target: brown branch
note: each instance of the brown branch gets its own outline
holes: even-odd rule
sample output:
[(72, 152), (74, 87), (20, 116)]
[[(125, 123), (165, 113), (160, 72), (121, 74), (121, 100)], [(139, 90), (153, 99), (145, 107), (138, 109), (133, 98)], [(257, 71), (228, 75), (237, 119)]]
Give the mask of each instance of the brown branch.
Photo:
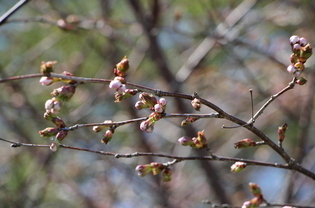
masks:
[(18, 2), (10, 9), (4, 14), (0, 17), (0, 25), (4, 24), (9, 17), (19, 10), (22, 6), (26, 4), (29, 0), (21, 0)]

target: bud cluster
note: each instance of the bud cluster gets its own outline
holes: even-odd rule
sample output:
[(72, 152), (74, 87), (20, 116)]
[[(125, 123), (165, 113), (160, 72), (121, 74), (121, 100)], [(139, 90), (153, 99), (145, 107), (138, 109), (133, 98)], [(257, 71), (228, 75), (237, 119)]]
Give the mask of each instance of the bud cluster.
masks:
[(251, 192), (255, 197), (250, 200), (243, 203), (242, 208), (252, 208), (259, 207), (264, 201), (263, 195), (261, 190), (259, 186), (256, 184), (251, 182), (250, 184), (249, 182), (249, 188)]
[(152, 112), (147, 119), (140, 124), (140, 129), (147, 132), (148, 133), (152, 133), (154, 129), (154, 125), (156, 121), (160, 120), (165, 112), (167, 101), (165, 98), (161, 98), (158, 100), (152, 95), (148, 93), (142, 93), (138, 96), (140, 100), (136, 102), (135, 107), (136, 109), (140, 110), (145, 108), (149, 108)]
[(161, 163), (153, 162), (152, 163), (144, 165), (138, 165), (135, 169), (138, 173), (139, 176), (143, 177), (150, 173), (151, 173), (154, 175), (156, 175), (162, 172), (163, 181), (165, 182), (169, 182), (171, 179), (172, 173), (171, 169), (167, 166)]
[(114, 69), (115, 79), (110, 82), (109, 87), (110, 89), (114, 89), (116, 90), (115, 95), (115, 102), (119, 102), (123, 100), (124, 99), (126, 99), (135, 95), (139, 92), (138, 91), (137, 89), (127, 89), (126, 84), (125, 75), (129, 68), (129, 61), (125, 56), (116, 66)]
[(204, 134), (204, 131), (200, 131), (197, 133), (197, 137), (194, 137), (191, 139), (185, 136), (178, 139), (178, 141), (181, 145), (186, 146), (191, 146), (193, 148), (200, 149), (207, 148), (207, 140)]
[[(312, 48), (311, 46), (305, 38), (294, 35), (290, 37), (290, 43), (292, 51), (293, 52), (290, 57), (291, 65), (287, 66), (287, 71), (291, 74), (296, 77), (299, 77), (303, 71), (304, 71), (305, 67), (304, 65), (307, 60), (312, 54)], [(298, 83), (299, 84), (306, 84), (305, 77), (303, 81)]]

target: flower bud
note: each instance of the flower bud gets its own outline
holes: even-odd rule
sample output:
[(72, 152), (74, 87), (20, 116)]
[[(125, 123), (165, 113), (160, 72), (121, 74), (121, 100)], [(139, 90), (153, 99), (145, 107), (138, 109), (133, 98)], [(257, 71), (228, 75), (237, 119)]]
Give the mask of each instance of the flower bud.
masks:
[(53, 142), (53, 144), (52, 142), (50, 146), (49, 146), (51, 151), (56, 152), (59, 145), (57, 143)]
[(247, 138), (242, 140), (241, 140), (235, 143), (234, 144), (234, 148), (237, 149), (246, 148), (256, 146), (256, 142), (251, 139)]
[(306, 46), (308, 42), (307, 39), (306, 39), (303, 37), (302, 36), (299, 40), (299, 42), (302, 47)]
[(204, 131), (198, 131), (197, 135), (198, 133), (198, 136), (197, 137), (193, 137), (192, 140), (194, 144), (195, 145), (190, 145), (194, 148), (200, 149), (208, 147), (207, 146), (207, 140), (204, 135)]
[(39, 133), (41, 137), (50, 137), (54, 136), (58, 133), (58, 129), (56, 129), (58, 128), (49, 127), (45, 128), (45, 129), (38, 132)]
[(119, 81), (114, 79), (114, 80), (111, 81), (109, 85), (109, 88), (117, 89), (123, 84)]
[(299, 43), (300, 39), (298, 36), (294, 35), (295, 36), (291, 36), (290, 39), (290, 44), (293, 45), (297, 43)]
[(304, 77), (299, 77), (296, 81), (297, 84), (302, 85), (306, 84), (307, 83), (307, 79)]
[(153, 108), (156, 103), (157, 105), (157, 101), (156, 99), (153, 95), (146, 93), (141, 93), (139, 96), (139, 98), (143, 103), (147, 105), (151, 108)]
[(53, 113), (59, 113), (61, 109), (62, 105), (62, 103), (54, 97), (55, 98), (50, 99), (46, 101), (45, 106), (46, 111)]
[(299, 60), (297, 55), (293, 53), (292, 55), (291, 53), (290, 60), (292, 64), (293, 64), (297, 62), (299, 61), (297, 60)]
[(107, 145), (111, 140), (113, 136), (114, 131), (110, 129), (106, 131), (103, 138), (102, 138), (101, 142), (106, 144)]
[(39, 82), (44, 86), (48, 86), (50, 85), (54, 82), (54, 78), (45, 76), (41, 77), (41, 78)]
[(288, 126), (286, 123), (282, 125), (283, 126), (278, 127), (278, 140), (279, 142), (283, 142), (285, 138), (285, 134)]
[(161, 98), (160, 97), (159, 102), (164, 108), (167, 104), (167, 100), (164, 98)]
[(291, 74), (294, 74), (296, 71), (296, 67), (295, 69), (294, 65), (290, 64), (292, 65), (290, 65), (287, 67), (287, 71)]
[(43, 72), (43, 75), (48, 76), (50, 76), (50, 73), (53, 72), (53, 68), (54, 66), (57, 62), (58, 61), (53, 61), (43, 62), (42, 60), (40, 68), (42, 74)]
[(196, 121), (197, 120), (199, 119), (197, 118), (189, 117), (187, 118), (181, 122), (181, 126), (186, 126)]
[(63, 130), (62, 130), (58, 132), (56, 136), (56, 139), (59, 141), (61, 141), (67, 136), (68, 132), (69, 131)]
[(137, 101), (135, 105), (135, 108), (139, 110), (144, 109), (142, 108), (147, 108), (150, 107), (142, 102), (144, 101)]
[(44, 118), (47, 120), (52, 121), (57, 127), (58, 128), (62, 128), (66, 127), (66, 126), (63, 120), (59, 117), (52, 113), (53, 112), (46, 111), (44, 114)]
[(251, 192), (254, 196), (258, 197), (262, 196), (262, 193), (260, 188), (257, 184), (250, 182), (249, 184), (249, 188)]
[(195, 110), (200, 111), (201, 105), (201, 103), (199, 99), (196, 98), (192, 100), (191, 103), (192, 106)]
[(75, 92), (76, 88), (75, 86), (71, 85), (69, 86), (63, 86), (59, 88), (52, 90), (54, 91), (50, 94), (53, 96), (57, 98), (59, 99), (57, 100), (65, 101), (69, 101), (67, 100), (71, 99)]
[(190, 145), (194, 145), (194, 142), (190, 139), (187, 137), (186, 136), (179, 138), (178, 141), (181, 145), (186, 146)]
[(163, 172), (162, 176), (163, 178), (163, 182), (167, 182), (171, 181), (172, 173), (171, 169), (167, 167), (166, 167)]
[(157, 113), (163, 113), (164, 111), (164, 110), (161, 104), (155, 104), (154, 107), (154, 111)]
[(121, 84), (123, 85), (119, 85), (121, 86), (117, 88), (117, 92), (120, 93), (124, 93), (126, 89), (127, 89), (125, 84)]
[(235, 162), (231, 167), (231, 172), (232, 172), (236, 173), (241, 171), (245, 169), (247, 164), (243, 162)]
[(139, 176), (143, 177), (149, 173), (151, 172), (151, 165), (149, 164), (145, 165), (138, 165), (135, 169), (138, 173)]

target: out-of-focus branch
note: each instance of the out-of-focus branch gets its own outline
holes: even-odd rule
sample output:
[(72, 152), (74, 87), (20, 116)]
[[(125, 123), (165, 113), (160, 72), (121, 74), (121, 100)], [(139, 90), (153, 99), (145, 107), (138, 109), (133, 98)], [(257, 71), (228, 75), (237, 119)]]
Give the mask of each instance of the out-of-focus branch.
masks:
[(21, 0), (17, 3), (10, 9), (4, 14), (0, 17), (0, 26), (5, 23), (8, 18), (16, 12), (24, 5), (30, 0)]

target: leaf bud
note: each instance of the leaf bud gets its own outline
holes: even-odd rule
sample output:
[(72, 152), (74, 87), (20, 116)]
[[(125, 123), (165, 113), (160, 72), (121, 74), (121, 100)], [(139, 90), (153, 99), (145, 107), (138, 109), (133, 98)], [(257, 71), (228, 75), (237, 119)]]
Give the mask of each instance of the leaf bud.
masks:
[(194, 142), (190, 139), (187, 137), (186, 136), (179, 138), (178, 141), (181, 145), (186, 146), (190, 145), (194, 145)]
[(58, 132), (56, 136), (56, 139), (59, 141), (61, 141), (67, 136), (68, 132), (69, 131), (63, 130), (62, 130)]
[(154, 162), (152, 162), (151, 164), (150, 162), (152, 174), (155, 175), (159, 174), (164, 168), (164, 165), (160, 163)]
[(137, 171), (139, 176), (143, 177), (149, 173), (150, 173), (152, 169), (151, 170), (151, 165), (149, 164), (145, 164), (147, 165), (139, 165), (134, 169)]
[(305, 63), (308, 58), (311, 57), (312, 53), (312, 48), (310, 44), (308, 43), (306, 46), (301, 48), (300, 53), (299, 60), (303, 63)]
[(278, 127), (278, 140), (279, 142), (283, 142), (285, 138), (285, 134), (288, 127), (287, 123), (283, 124), (282, 126)]
[(129, 68), (129, 61), (126, 56), (117, 64), (116, 65), (116, 69), (121, 72), (126, 72)]
[(59, 145), (57, 143), (53, 142), (54, 143), (51, 143), (49, 147), (52, 152), (56, 152)]

